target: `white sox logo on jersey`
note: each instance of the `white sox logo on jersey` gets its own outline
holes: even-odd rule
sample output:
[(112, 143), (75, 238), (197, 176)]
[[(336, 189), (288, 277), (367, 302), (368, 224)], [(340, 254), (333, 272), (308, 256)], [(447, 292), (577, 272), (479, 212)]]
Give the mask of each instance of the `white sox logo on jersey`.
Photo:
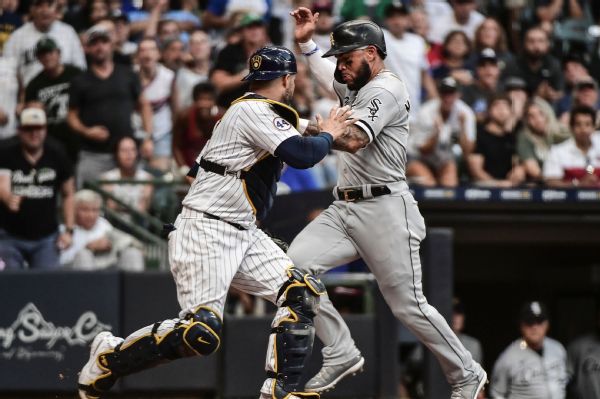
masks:
[(382, 103), (378, 98), (374, 98), (376, 99), (371, 100), (370, 105), (372, 106), (368, 107), (370, 106), (367, 107), (369, 111), (370, 115), (367, 117), (370, 118), (372, 122), (378, 117), (377, 112), (379, 111), (379, 107)]

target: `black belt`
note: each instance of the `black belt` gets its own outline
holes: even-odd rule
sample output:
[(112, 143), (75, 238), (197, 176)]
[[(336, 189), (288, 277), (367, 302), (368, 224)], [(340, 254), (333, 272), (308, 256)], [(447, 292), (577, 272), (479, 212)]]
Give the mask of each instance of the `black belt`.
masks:
[(203, 212), (204, 216), (205, 217), (209, 219), (218, 220), (226, 223), (230, 225), (239, 230), (247, 230), (246, 228), (239, 224), (233, 222), (227, 221), (215, 215), (205, 212)]
[[(214, 220), (218, 220), (226, 223), (239, 230), (247, 230), (246, 228), (239, 224), (232, 222), (227, 221), (215, 215), (209, 213), (203, 212), (201, 212), (206, 218)], [(163, 229), (161, 233), (162, 238), (168, 238), (169, 233), (176, 230), (176, 227), (171, 223), (163, 225)]]
[(245, 175), (245, 171), (229, 171), (227, 167), (201, 158), (199, 165), (205, 170), (222, 176), (232, 175), (242, 179)]
[[(349, 202), (360, 201), (358, 200), (368, 199), (363, 195), (363, 191), (362, 187), (358, 187), (354, 188), (338, 188), (337, 193), (338, 199), (343, 200)], [(379, 185), (377, 186), (371, 186), (371, 191), (372, 197), (376, 197), (384, 195), (391, 194), (391, 191), (387, 185)]]

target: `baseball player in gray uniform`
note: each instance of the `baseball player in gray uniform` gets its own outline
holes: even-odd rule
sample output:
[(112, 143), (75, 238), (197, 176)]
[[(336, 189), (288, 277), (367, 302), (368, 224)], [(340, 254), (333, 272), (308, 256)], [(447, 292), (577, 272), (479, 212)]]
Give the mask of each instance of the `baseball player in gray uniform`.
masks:
[(321, 132), (315, 136), (301, 137), (302, 124), (295, 110), (286, 105), (292, 98), (296, 68), (295, 56), (289, 50), (281, 47), (266, 47), (259, 50), (250, 58), (248, 79), (252, 91), (234, 102), (215, 127), (211, 139), (199, 156), (196, 163), (197, 175), (183, 203), (183, 210), (169, 230), (169, 261), (176, 284), (178, 299), (182, 310), (177, 318), (161, 321), (140, 329), (124, 339), (103, 331), (92, 341), (90, 358), (78, 377), (80, 398), (97, 398), (111, 387), (118, 378), (165, 362), (188, 356), (212, 354), (220, 347), (224, 303), (230, 285), (242, 291), (265, 298), (279, 306), (272, 324), (266, 361), (267, 377), (261, 389), (261, 399), (287, 399), (315, 397), (319, 394), (302, 392), (300, 377), (314, 340), (313, 320), (324, 288), (320, 281), (292, 266), (292, 261), (266, 234), (256, 227), (255, 221), (264, 217), (272, 204), (283, 161), (297, 168), (309, 168), (328, 154), (335, 139), (342, 135), (353, 121), (347, 107), (333, 109), (327, 120), (320, 120)]
[[(406, 152), (410, 104), (405, 84), (384, 66), (386, 48), (381, 28), (369, 21), (359, 20), (346, 22), (335, 28), (331, 36), (331, 48), (325, 55), (311, 39), (318, 16), (304, 7), (290, 13), (296, 20), (295, 36), (313, 74), (323, 87), (334, 91), (342, 105), (351, 105), (356, 123), (350, 126), (345, 135), (335, 141), (334, 148), (348, 151), (340, 154), (338, 184), (334, 190), (335, 202), (313, 221), (295, 239), (287, 252), (297, 267), (318, 274), (344, 263), (362, 257), (378, 281), (381, 292), (394, 314), (435, 354), (452, 388), (452, 398), (475, 398), (488, 379), (485, 371), (475, 362), (437, 310), (428, 304), (422, 289), (419, 247), (426, 234), (424, 221), (405, 181)], [(324, 364), (320, 372), (307, 383), (306, 390), (320, 392), (330, 389), (342, 378), (361, 369), (364, 361), (352, 339), (348, 328), (327, 297), (322, 297), (320, 315), (315, 320), (317, 334), (325, 346), (323, 350)], [(322, 57), (336, 56), (337, 65)]]
[(564, 399), (566, 394), (567, 373), (566, 368), (566, 351), (561, 343), (545, 336), (549, 326), (546, 309), (543, 304), (537, 301), (525, 303), (521, 311), (520, 318), (520, 326), (522, 337), (510, 344), (499, 357), (494, 367), (492, 374), (490, 396), (494, 399)]
[[(569, 390), (573, 398), (578, 399), (595, 399), (600, 398), (600, 307), (596, 309), (596, 328), (594, 333), (587, 334), (577, 339), (570, 344), (567, 349), (567, 371), (570, 379), (569, 384)], [(600, 306), (599, 300), (596, 306)]]

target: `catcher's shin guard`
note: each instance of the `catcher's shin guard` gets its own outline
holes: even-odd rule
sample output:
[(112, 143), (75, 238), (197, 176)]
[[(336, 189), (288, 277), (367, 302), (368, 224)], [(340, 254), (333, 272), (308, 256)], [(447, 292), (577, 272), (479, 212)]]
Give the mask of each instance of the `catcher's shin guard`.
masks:
[(155, 323), (150, 332), (135, 338), (130, 342), (125, 342), (117, 346), (113, 351), (101, 354), (98, 358), (99, 364), (105, 369), (109, 370), (113, 377), (106, 381), (106, 387), (96, 384), (101, 391), (108, 390), (117, 378), (179, 358), (200, 355), (209, 355), (219, 349), (222, 323), (218, 315), (208, 308), (200, 307), (193, 314), (189, 314), (185, 319), (166, 320), (162, 322)]
[(268, 350), (266, 368), (269, 379), (266, 383), (273, 399), (283, 399), (291, 396), (319, 398), (318, 394), (301, 392), (300, 380), (309, 355), (312, 351), (315, 331), (313, 325), (313, 319), (318, 312), (320, 295), (325, 294), (325, 288), (321, 281), (308, 274), (304, 274), (297, 269), (292, 267), (287, 271), (289, 278), (280, 289), (277, 302), (280, 307), (273, 321)]

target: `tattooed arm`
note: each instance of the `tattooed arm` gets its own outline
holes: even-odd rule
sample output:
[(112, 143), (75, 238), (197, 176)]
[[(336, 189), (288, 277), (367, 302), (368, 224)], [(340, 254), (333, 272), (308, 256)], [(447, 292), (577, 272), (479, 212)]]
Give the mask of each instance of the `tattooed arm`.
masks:
[(334, 141), (333, 149), (334, 149), (351, 153), (356, 153), (359, 149), (363, 148), (370, 142), (369, 137), (362, 129), (357, 126), (353, 124), (347, 127), (345, 134)]

